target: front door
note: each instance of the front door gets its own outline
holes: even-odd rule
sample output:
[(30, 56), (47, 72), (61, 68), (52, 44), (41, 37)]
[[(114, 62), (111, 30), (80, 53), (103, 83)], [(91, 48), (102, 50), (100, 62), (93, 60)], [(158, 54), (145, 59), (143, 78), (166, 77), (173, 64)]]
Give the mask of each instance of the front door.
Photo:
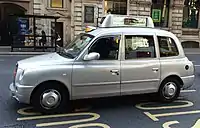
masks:
[(93, 45), (89, 48), (87, 54), (92, 52), (96, 52), (100, 54), (100, 58), (97, 60), (87, 61), (83, 61), (75, 62), (73, 66), (72, 81), (72, 91), (73, 99), (86, 98), (99, 97), (120, 95), (120, 70), (119, 49), (119, 45), (121, 40), (120, 35), (109, 36), (103, 37), (102, 37), (96, 40)]
[(121, 91), (122, 95), (131, 94), (133, 94), (148, 93), (157, 91), (160, 80), (160, 64), (156, 54), (156, 49), (157, 45), (154, 40), (155, 38), (153, 34), (151, 35), (125, 35), (125, 42), (124, 40), (125, 45), (124, 47), (125, 53), (124, 58), (121, 62)]

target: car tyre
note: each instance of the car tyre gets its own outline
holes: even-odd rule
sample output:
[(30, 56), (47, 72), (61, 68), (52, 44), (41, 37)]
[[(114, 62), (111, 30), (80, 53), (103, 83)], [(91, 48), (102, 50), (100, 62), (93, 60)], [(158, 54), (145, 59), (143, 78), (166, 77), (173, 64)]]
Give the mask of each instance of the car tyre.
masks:
[(180, 94), (180, 88), (181, 90), (180, 83), (178, 80), (172, 78), (168, 78), (166, 79), (162, 82), (158, 92), (159, 100), (162, 102), (172, 102), (177, 99), (177, 98)]
[(31, 103), (35, 109), (42, 113), (47, 114), (51, 114), (60, 113), (64, 111), (64, 110), (68, 110), (69, 104), (69, 96), (67, 92), (67, 89), (61, 85), (60, 85), (56, 83), (52, 82), (53, 83), (46, 83), (42, 85), (38, 88), (37, 89), (32, 96), (31, 101)]

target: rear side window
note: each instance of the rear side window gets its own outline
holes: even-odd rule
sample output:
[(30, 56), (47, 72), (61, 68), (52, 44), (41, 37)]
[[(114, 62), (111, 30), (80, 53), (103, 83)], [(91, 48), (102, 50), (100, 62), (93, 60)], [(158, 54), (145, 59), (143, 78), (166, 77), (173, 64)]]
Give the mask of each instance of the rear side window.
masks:
[(153, 36), (133, 35), (129, 35), (125, 36), (125, 57), (126, 61), (128, 59), (133, 59), (150, 58), (155, 58), (156, 56), (155, 51), (155, 47), (154, 40)]
[(171, 38), (169, 37), (158, 36), (158, 40), (160, 53), (160, 57), (165, 57), (178, 56), (179, 54), (175, 41)]

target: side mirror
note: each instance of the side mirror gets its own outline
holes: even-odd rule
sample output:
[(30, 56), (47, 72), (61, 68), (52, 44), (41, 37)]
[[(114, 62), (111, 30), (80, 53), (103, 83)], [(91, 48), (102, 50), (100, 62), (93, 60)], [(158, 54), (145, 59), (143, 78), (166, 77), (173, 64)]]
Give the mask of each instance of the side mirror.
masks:
[(95, 60), (99, 59), (100, 55), (99, 53), (93, 52), (91, 53), (90, 53), (84, 56), (84, 60), (86, 61)]

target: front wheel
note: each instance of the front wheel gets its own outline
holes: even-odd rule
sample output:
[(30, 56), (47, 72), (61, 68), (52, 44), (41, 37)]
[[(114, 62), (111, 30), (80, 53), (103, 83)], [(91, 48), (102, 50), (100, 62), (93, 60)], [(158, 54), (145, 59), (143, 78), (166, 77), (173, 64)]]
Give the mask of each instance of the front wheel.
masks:
[(69, 99), (65, 88), (61, 86), (55, 85), (51, 84), (45, 84), (39, 87), (34, 93), (32, 97), (32, 101), (31, 101), (34, 108), (40, 111), (40, 112), (49, 114), (52, 113), (59, 113), (63, 111), (63, 110), (67, 108), (67, 106), (66, 106), (69, 101)]
[(158, 93), (159, 97), (162, 102), (171, 102), (175, 100), (176, 100), (180, 93), (180, 82), (175, 79), (167, 79), (163, 81), (159, 89)]

